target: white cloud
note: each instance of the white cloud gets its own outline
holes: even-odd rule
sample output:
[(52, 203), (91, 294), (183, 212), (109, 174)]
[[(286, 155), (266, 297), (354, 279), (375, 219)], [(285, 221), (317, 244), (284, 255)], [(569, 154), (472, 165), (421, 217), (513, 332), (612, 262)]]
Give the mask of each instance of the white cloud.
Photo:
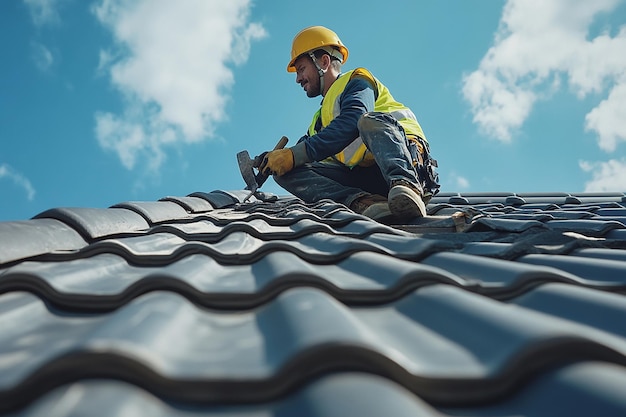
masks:
[(30, 181), (23, 175), (15, 170), (7, 164), (2, 163), (0, 166), (0, 179), (7, 179), (11, 181), (16, 185), (24, 189), (25, 192), (29, 201), (33, 200), (36, 192)]
[(123, 114), (119, 115), (103, 112), (96, 114), (96, 133), (101, 147), (115, 151), (126, 168), (132, 169), (139, 160), (146, 158), (151, 169), (157, 169), (165, 157), (164, 147), (169, 144), (203, 141), (213, 135), (216, 125), (226, 117), (224, 109), (229, 99), (228, 92), (235, 80), (229, 66), (244, 64), (248, 58), (251, 42), (265, 36), (265, 30), (258, 24), (249, 22), (250, 0), (230, 0), (226, 1), (188, 0), (174, 2), (170, 0), (100, 0), (92, 10), (100, 22), (112, 32), (115, 42), (114, 50), (101, 51), (99, 70), (109, 73), (111, 82), (123, 95), (126, 105)]
[(32, 19), (36, 26), (40, 26), (48, 24), (55, 24), (60, 22), (60, 17), (57, 9), (59, 5), (63, 0), (24, 0), (24, 3), (28, 6)]
[(98, 113), (96, 116), (96, 135), (99, 141), (101, 147), (117, 152), (123, 165), (128, 169), (132, 169), (135, 164), (135, 154), (145, 148), (146, 138), (142, 126), (137, 124), (129, 123), (110, 113)]
[(592, 180), (585, 184), (585, 192), (622, 192), (626, 191), (626, 158), (619, 160), (612, 159), (606, 162), (596, 162), (580, 161), (579, 164), (584, 171), (592, 173)]
[[(607, 99), (604, 100), (586, 116), (586, 129), (596, 131), (599, 136), (599, 145), (601, 149), (611, 152), (615, 151), (619, 140), (626, 140), (626, 82), (613, 88)], [(624, 50), (626, 54), (626, 45)]]
[(623, 0), (574, 1), (570, 0), (507, 0), (493, 46), (487, 51), (477, 69), (463, 78), (463, 96), (470, 103), (474, 121), (488, 135), (507, 143), (528, 117), (536, 101), (549, 98), (552, 93), (561, 87), (562, 77), (566, 79), (571, 90), (581, 99), (591, 93), (601, 93), (609, 90), (608, 98), (590, 112), (586, 118), (586, 129), (597, 133), (600, 147), (608, 151), (614, 150), (619, 140), (626, 140), (626, 130), (623, 124), (626, 101), (626, 26), (613, 37), (606, 32), (592, 39), (588, 39), (590, 26), (598, 15), (611, 13)]
[(49, 70), (54, 62), (54, 57), (50, 50), (45, 46), (37, 42), (31, 42), (32, 58), (35, 64), (40, 71), (45, 72)]

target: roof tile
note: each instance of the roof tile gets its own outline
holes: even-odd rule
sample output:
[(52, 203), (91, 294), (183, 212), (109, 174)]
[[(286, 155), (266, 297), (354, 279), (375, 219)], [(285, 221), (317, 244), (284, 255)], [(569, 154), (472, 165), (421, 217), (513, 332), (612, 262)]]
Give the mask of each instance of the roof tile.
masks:
[(38, 220), (8, 222), (0, 223), (0, 265), (6, 263), (47, 253), (57, 251), (70, 251), (82, 248), (87, 244), (80, 234), (66, 224), (54, 219), (36, 219)]
[(400, 415), (456, 416), (515, 415), (622, 416), (626, 414), (626, 301), (626, 237), (624, 193), (579, 194), (559, 193), (441, 193), (428, 204), (428, 217), (396, 225), (382, 225), (327, 199), (310, 205), (294, 198), (256, 194), (243, 205), (248, 190), (216, 191), (149, 202), (125, 202), (108, 209), (66, 208), (48, 210), (30, 221), (0, 223), (0, 411), (27, 416), (46, 414), (53, 408), (60, 415)]
[(139, 214), (152, 225), (169, 221), (183, 220), (188, 219), (191, 217), (187, 212), (184, 207), (174, 202), (168, 201), (157, 201), (153, 202), (125, 202), (114, 205), (113, 208), (123, 208), (131, 210)]
[(73, 228), (88, 241), (92, 241), (101, 238), (119, 234), (144, 230), (148, 229), (149, 225), (142, 216), (130, 210), (119, 208), (106, 209), (90, 208), (55, 208), (46, 211), (35, 216), (36, 219), (52, 218), (64, 222)]

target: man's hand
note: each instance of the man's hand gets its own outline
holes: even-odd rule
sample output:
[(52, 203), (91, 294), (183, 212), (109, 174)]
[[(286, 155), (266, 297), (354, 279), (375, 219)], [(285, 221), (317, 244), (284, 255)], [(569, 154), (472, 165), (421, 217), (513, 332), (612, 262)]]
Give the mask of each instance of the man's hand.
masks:
[(273, 174), (281, 176), (293, 169), (294, 165), (294, 159), (293, 152), (288, 148), (286, 149), (279, 149), (268, 152), (265, 156), (259, 168), (259, 172), (266, 174)]

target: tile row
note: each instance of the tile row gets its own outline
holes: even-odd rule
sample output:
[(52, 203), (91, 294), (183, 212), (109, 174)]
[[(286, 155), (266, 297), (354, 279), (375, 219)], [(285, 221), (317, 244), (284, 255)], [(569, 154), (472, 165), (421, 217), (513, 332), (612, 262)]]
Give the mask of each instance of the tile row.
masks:
[(496, 403), (477, 405), (470, 407), (435, 407), (425, 402), (402, 386), (377, 375), (350, 372), (329, 374), (295, 389), (289, 397), (257, 404), (223, 405), (182, 404), (160, 398), (140, 387), (119, 381), (93, 379), (72, 383), (56, 388), (13, 416), (30, 417), (49, 415), (53, 411), (55, 417), (75, 417), (88, 415), (95, 417), (123, 417), (131, 415), (147, 415), (157, 417), (216, 417), (231, 416), (254, 417), (306, 416), (315, 417), (377, 417), (391, 414), (400, 417), (436, 417), (527, 416), (585, 416), (622, 417), (626, 408), (626, 397), (621, 387), (626, 386), (626, 371), (622, 367), (603, 362), (582, 362), (555, 369), (535, 378), (532, 383), (524, 385), (513, 395)]
[[(329, 373), (359, 372), (386, 377), (433, 406), (462, 407), (506, 398), (537, 376), (568, 364), (598, 361), (614, 364), (624, 371), (626, 364), (625, 308), (622, 296), (561, 284), (546, 284), (506, 304), (447, 285), (435, 285), (419, 289), (394, 302), (379, 306), (347, 307), (320, 289), (296, 288), (285, 291), (266, 304), (250, 311), (217, 311), (198, 308), (176, 293), (160, 291), (145, 294), (106, 314), (65, 315), (52, 309), (32, 293), (14, 292), (0, 296), (2, 360), (0, 364), (0, 406), (6, 409), (17, 408), (53, 389), (87, 379), (102, 378), (125, 381), (165, 399), (193, 404), (255, 403), (273, 401)], [(581, 309), (598, 312), (595, 317), (581, 317)]]
[[(170, 262), (135, 262), (135, 258), (116, 254), (110, 250), (87, 257), (74, 258), (63, 261), (29, 261), (0, 270), (0, 293), (29, 290), (60, 310), (82, 312), (105, 312), (120, 308), (140, 295), (154, 291), (174, 291), (199, 306), (222, 309), (250, 309), (266, 303), (288, 289), (299, 287), (320, 288), (346, 305), (380, 305), (399, 299), (416, 289), (438, 284), (445, 284), (499, 300), (511, 299), (545, 283), (564, 283), (576, 286), (613, 292), (626, 292), (626, 261), (593, 258), (584, 250), (578, 253), (582, 256), (526, 255), (515, 262), (451, 252), (433, 253), (417, 263), (384, 253), (357, 251), (339, 259), (334, 263), (316, 264), (296, 253), (280, 250), (267, 250), (266, 254), (252, 262), (220, 263), (218, 258), (202, 253), (188, 253)], [(239, 253), (239, 260), (246, 257)]]

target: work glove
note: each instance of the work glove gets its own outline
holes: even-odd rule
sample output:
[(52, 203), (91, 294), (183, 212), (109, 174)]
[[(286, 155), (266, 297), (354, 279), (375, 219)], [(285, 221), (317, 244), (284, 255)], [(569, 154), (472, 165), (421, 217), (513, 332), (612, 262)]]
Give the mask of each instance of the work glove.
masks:
[(279, 149), (268, 152), (265, 156), (259, 168), (259, 172), (267, 175), (271, 173), (280, 176), (292, 170), (294, 166), (294, 156), (292, 151), (288, 148), (286, 149)]

